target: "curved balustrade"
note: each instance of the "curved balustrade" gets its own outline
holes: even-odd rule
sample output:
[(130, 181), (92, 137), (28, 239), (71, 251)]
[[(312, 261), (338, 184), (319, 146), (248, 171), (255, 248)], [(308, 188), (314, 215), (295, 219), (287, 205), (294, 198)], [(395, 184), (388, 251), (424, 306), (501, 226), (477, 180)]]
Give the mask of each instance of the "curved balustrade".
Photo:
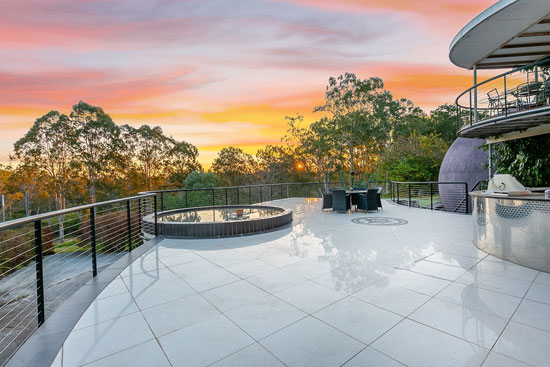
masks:
[(545, 61), (515, 69), (484, 81), (466, 90), (456, 99), (457, 115), (457, 131), (460, 136), (467, 137), (488, 137), (515, 130), (521, 130), (538, 125), (550, 115), (550, 66), (547, 60)]

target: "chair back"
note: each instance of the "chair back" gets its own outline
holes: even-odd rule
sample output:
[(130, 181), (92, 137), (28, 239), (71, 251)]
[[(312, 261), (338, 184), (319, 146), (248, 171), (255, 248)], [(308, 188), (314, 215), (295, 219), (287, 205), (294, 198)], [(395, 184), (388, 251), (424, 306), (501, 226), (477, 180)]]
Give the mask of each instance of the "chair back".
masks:
[(332, 206), (334, 211), (346, 211), (350, 209), (350, 206), (349, 199), (346, 195), (346, 194), (345, 190), (337, 189), (333, 190), (332, 191), (332, 195), (333, 201)]
[(500, 95), (497, 89), (495, 88), (487, 92), (487, 95), (490, 102), (494, 102), (499, 100), (500, 99)]

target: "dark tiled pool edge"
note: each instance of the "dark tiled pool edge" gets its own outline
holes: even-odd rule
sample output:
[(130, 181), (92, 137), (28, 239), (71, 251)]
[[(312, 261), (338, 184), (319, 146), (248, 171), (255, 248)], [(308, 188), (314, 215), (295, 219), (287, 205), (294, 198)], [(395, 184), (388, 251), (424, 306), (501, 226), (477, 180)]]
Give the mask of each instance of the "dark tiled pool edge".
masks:
[[(219, 208), (252, 208), (279, 209), (284, 210), (279, 214), (264, 218), (250, 219), (239, 221), (215, 222), (164, 222), (158, 219), (158, 231), (159, 235), (169, 238), (192, 239), (199, 239), (220, 238), (241, 236), (269, 232), (274, 230), (286, 228), (293, 221), (293, 214), (291, 210), (272, 206), (244, 205), (232, 205), (230, 206), (215, 206), (196, 208), (191, 208), (164, 212), (164, 214), (189, 211)], [(152, 215), (143, 220), (154, 224)], [(152, 225), (147, 227), (155, 228)]]

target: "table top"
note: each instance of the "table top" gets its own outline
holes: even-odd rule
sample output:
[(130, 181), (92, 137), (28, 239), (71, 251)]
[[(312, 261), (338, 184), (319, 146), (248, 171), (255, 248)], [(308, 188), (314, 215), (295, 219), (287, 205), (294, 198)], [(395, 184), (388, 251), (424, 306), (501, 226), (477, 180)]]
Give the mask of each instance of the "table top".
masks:
[(365, 194), (369, 191), (367, 190), (346, 190), (346, 194)]

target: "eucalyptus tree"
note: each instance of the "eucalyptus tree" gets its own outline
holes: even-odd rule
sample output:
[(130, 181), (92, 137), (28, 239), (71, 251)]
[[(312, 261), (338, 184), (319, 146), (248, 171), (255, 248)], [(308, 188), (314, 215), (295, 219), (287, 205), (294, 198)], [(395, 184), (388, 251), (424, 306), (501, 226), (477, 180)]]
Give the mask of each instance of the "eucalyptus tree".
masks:
[(260, 181), (265, 183), (288, 182), (290, 177), (292, 177), (296, 166), (298, 157), (296, 154), (295, 147), (289, 145), (285, 146), (267, 145), (264, 149), (259, 149), (256, 154), (256, 158), (258, 165), (258, 173), (260, 177)]
[(257, 163), (252, 155), (245, 153), (242, 149), (230, 146), (222, 149), (212, 163), (211, 169), (217, 176), (220, 181), (225, 184), (231, 186), (241, 185), (250, 183), (254, 180), (254, 176), (257, 171)]
[(84, 167), (89, 194), (91, 203), (96, 202), (96, 195), (98, 180), (112, 170), (114, 161), (117, 153), (122, 148), (122, 141), (120, 137), (120, 129), (113, 121), (109, 115), (104, 112), (102, 108), (90, 105), (82, 101), (72, 107), (72, 111), (70, 115), (70, 121), (76, 134), (77, 138), (76, 150), (78, 163)]
[(330, 175), (333, 171), (338, 161), (342, 159), (342, 153), (339, 144), (338, 138), (335, 134), (336, 127), (333, 119), (324, 118), (311, 124), (309, 127), (302, 127), (303, 120), (303, 116), (299, 115), (294, 117), (287, 116), (286, 119), (289, 127), (286, 136), (282, 139), (287, 142), (297, 144), (295, 151), (297, 156), (303, 157), (307, 164), (314, 167), (323, 179), (325, 189), (328, 189), (328, 183), (330, 179)]
[(136, 170), (143, 178), (145, 190), (150, 191), (162, 185), (164, 171), (169, 159), (170, 141), (164, 134), (161, 126), (151, 127), (148, 125), (142, 125), (134, 131), (133, 137), (134, 141)]
[(166, 167), (169, 183), (171, 186), (184, 187), (186, 176), (192, 172), (202, 170), (202, 166), (197, 160), (199, 153), (197, 148), (193, 145), (184, 141), (178, 141), (173, 138), (168, 138), (167, 167)]
[[(14, 152), (11, 158), (19, 160), (21, 164), (38, 167), (46, 173), (50, 190), (54, 193), (56, 210), (66, 209), (68, 188), (74, 183), (76, 147), (77, 139), (76, 132), (68, 117), (56, 111), (51, 111), (45, 115), (37, 119), (27, 133), (14, 144)], [(63, 216), (59, 216), (59, 237), (62, 242), (64, 238)]]
[(315, 108), (314, 112), (322, 111), (327, 113), (333, 127), (333, 132), (340, 143), (341, 149), (345, 149), (349, 158), (349, 181), (353, 186), (354, 164), (354, 154), (357, 146), (374, 146), (373, 140), (387, 139), (390, 134), (392, 121), (391, 114), (391, 106), (393, 102), (393, 98), (389, 92), (384, 89), (383, 81), (379, 78), (373, 77), (363, 80), (358, 78), (352, 73), (346, 73), (337, 77), (330, 77), (327, 85), (324, 104)]

